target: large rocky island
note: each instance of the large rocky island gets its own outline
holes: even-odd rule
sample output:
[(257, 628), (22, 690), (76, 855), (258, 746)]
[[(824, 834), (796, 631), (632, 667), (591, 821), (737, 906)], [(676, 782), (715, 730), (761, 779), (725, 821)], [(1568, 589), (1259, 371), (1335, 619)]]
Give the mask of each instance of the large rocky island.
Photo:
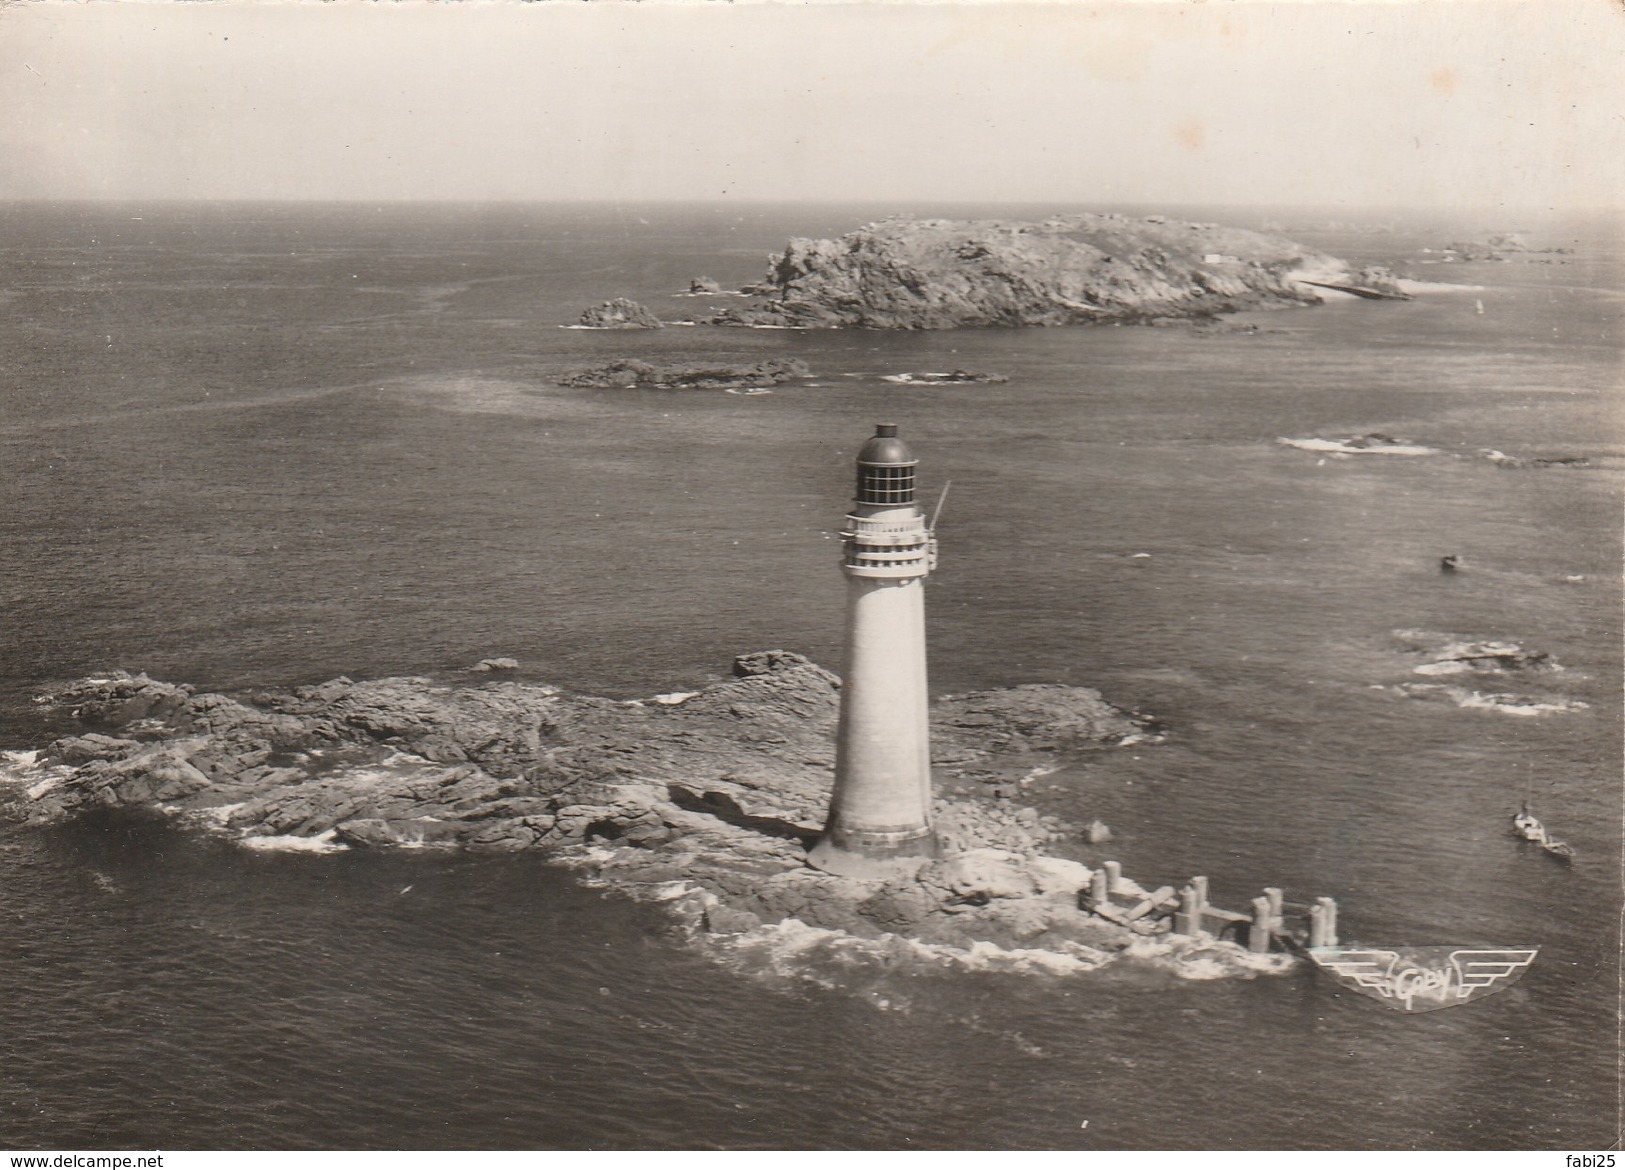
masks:
[(1199, 318), (1245, 309), (1317, 303), (1324, 287), (1384, 298), (1402, 297), (1386, 269), (1351, 270), (1350, 264), (1282, 237), (1213, 224), (1087, 213), (1058, 216), (1038, 222), (890, 218), (833, 239), (794, 239), (771, 262), (765, 282), (743, 290), (755, 299), (717, 312), (707, 323), (781, 327), (912, 329), (1147, 322)]
[[(702, 939), (732, 936), (781, 925), (966, 955), (988, 949), (1057, 952), (1076, 964), (1095, 967), (1128, 952), (1167, 965), (1198, 964), (1204, 972), (1270, 969), (1282, 956), (1250, 956), (1233, 944), (1120, 925), (1084, 907), (1093, 872), (1080, 859), (1083, 838), (1071, 827), (1010, 801), (1023, 776), (1075, 754), (1156, 738), (1150, 721), (1118, 711), (1086, 687), (1037, 685), (943, 697), (934, 706), (932, 729), (940, 795), (935, 815), (944, 854), (910, 881), (867, 882), (831, 877), (806, 866), (805, 849), (818, 832), (829, 796), (839, 679), (794, 652), (770, 651), (738, 657), (731, 675), (701, 690), (629, 701), (569, 693), (540, 683), (508, 679), (453, 686), (418, 678), (351, 681), (228, 697), (127, 674), (81, 680), (41, 700), (80, 726), (39, 753), (11, 753), (11, 815), (39, 825), (106, 808), (162, 814), (199, 831), (227, 834), (249, 847), (309, 849), (434, 847), (509, 851), (540, 850), (634, 896), (658, 900)], [(1125, 878), (1118, 891), (1132, 900), (1145, 892)]]

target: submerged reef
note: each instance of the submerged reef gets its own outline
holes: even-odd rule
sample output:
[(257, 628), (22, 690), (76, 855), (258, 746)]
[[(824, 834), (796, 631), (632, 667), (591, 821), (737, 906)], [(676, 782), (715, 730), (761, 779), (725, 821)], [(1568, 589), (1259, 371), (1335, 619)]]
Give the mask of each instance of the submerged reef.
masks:
[[(1529, 649), (1512, 641), (1467, 639), (1456, 635), (1417, 629), (1400, 629), (1393, 632), (1410, 662), (1409, 673), (1427, 678), (1455, 676), (1465, 679), (1504, 679), (1516, 682), (1535, 676), (1565, 677), (1571, 673), (1546, 652)], [(1515, 716), (1535, 716), (1585, 711), (1589, 705), (1581, 699), (1550, 691), (1482, 691), (1454, 682), (1405, 682), (1395, 684), (1394, 692), (1407, 698)], [(1449, 557), (1449, 572), (1459, 572), (1459, 558)]]
[(1316, 303), (1322, 298), (1310, 281), (1336, 286), (1384, 279), (1389, 273), (1352, 271), (1348, 263), (1278, 236), (1209, 224), (1091, 213), (1058, 216), (1038, 222), (893, 218), (865, 226), (838, 239), (792, 239), (782, 253), (771, 258), (766, 281), (743, 290), (757, 299), (719, 312), (707, 323), (767, 327), (945, 329), (978, 326), (1047, 326), (1089, 323), (1145, 323), (1158, 318), (1203, 318), (1243, 309)]
[[(40, 825), (103, 807), (147, 810), (258, 849), (435, 848), (500, 851), (537, 850), (629, 895), (662, 903), (675, 921), (706, 937), (803, 927), (954, 951), (1042, 949), (1089, 968), (1129, 953), (1164, 963), (1198, 962), (1202, 973), (1272, 970), (1286, 961), (1206, 937), (1173, 937), (1150, 918), (1127, 927), (1090, 911), (1086, 893), (1095, 872), (1066, 853), (1082, 846), (1088, 833), (986, 793), (989, 779), (1017, 779), (1072, 755), (1157, 738), (1149, 719), (1121, 712), (1089, 688), (1044, 684), (945, 696), (933, 706), (932, 728), (937, 767), (951, 793), (934, 808), (942, 854), (913, 878), (882, 883), (838, 878), (807, 867), (806, 846), (817, 837), (831, 786), (839, 678), (799, 654), (770, 650), (736, 658), (731, 676), (695, 691), (618, 701), (513, 678), (453, 687), (422, 678), (336, 679), (319, 685), (232, 697), (123, 673), (74, 683), (41, 700), (86, 728), (34, 753), (12, 753), (10, 815)], [(1132, 898), (1144, 891), (1124, 877), (1118, 894)]]

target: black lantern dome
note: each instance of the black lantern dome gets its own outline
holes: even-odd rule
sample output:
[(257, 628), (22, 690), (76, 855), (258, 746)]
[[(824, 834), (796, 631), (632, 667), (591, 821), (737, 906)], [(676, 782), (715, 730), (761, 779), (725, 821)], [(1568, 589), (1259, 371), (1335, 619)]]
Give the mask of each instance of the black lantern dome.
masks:
[(865, 442), (857, 456), (857, 503), (889, 507), (907, 506), (915, 502), (915, 469), (917, 462), (906, 444), (898, 437), (896, 424), (877, 424), (875, 435)]

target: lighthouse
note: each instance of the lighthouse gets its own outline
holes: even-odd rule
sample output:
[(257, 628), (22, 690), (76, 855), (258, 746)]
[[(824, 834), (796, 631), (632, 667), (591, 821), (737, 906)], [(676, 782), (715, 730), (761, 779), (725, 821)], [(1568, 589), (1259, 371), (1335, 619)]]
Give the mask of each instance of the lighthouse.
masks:
[(843, 570), (847, 579), (846, 642), (838, 728), (834, 789), (823, 837), (809, 854), (810, 864), (833, 874), (866, 880), (911, 876), (937, 851), (931, 824), (931, 786), (923, 584), (935, 561), (934, 541), (914, 496), (916, 460), (892, 424), (881, 424), (856, 455), (856, 497), (843, 532)]

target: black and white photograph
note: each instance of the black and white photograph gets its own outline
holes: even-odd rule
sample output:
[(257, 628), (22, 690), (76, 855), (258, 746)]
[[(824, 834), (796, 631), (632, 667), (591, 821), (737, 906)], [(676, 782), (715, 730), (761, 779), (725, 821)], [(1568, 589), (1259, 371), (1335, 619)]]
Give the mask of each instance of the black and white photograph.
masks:
[(1615, 0), (839, 0), (35, 1), (0, 5), (0, 1144), (13, 1166), (189, 1170), (188, 1153), (611, 1152), (1540, 1153), (1540, 1166), (1611, 1168), (1621, 1133), (1625, 285), (1625, 6)]

